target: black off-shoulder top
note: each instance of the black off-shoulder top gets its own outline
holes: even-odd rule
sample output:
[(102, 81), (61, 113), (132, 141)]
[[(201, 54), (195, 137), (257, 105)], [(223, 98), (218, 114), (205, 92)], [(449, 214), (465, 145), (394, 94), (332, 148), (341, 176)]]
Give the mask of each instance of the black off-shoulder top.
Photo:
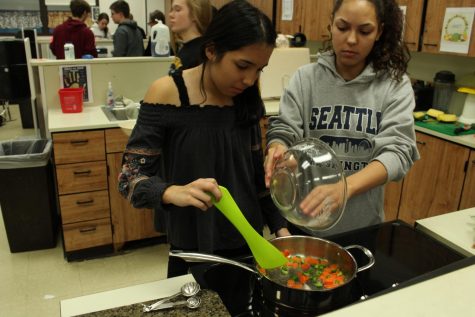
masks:
[(142, 103), (136, 125), (129, 139), (124, 155), (122, 172), (119, 177), (119, 189), (122, 194), (130, 199), (134, 206), (140, 208), (151, 208), (155, 209), (154, 222), (157, 231), (166, 232), (169, 241), (172, 245), (187, 250), (197, 250), (201, 252), (211, 252), (242, 247), (245, 243), (244, 239), (228, 220), (214, 206), (205, 212), (196, 208), (162, 204), (161, 198), (165, 189), (172, 184), (185, 185), (199, 178), (215, 178), (219, 184), (227, 187), (247, 219), (258, 232), (262, 232), (264, 222), (263, 211), (267, 213), (266, 219), (272, 231), (283, 227), (282, 217), (270, 206), (268, 193), (265, 192), (262, 160), (261, 137), (258, 122), (251, 124), (241, 124), (236, 119), (236, 106), (206, 106), (190, 105), (181, 72), (176, 72), (173, 76), (180, 94), (181, 106)]

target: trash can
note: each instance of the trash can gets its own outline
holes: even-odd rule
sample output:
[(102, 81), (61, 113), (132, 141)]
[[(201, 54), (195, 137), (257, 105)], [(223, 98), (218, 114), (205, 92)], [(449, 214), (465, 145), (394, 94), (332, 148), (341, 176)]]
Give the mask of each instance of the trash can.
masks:
[(0, 142), (0, 206), (11, 253), (52, 248), (56, 247), (59, 221), (54, 176), (54, 171), (51, 157), (52, 141), (43, 139), (33, 140), (13, 140)]

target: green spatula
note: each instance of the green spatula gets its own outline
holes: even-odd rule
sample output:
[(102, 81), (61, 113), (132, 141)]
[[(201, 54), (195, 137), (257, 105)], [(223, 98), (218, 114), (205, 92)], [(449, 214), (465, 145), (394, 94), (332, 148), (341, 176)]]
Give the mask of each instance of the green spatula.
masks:
[(269, 269), (284, 265), (287, 261), (286, 257), (277, 248), (255, 231), (253, 227), (249, 223), (244, 216), (231, 195), (225, 187), (219, 185), (222, 195), (221, 201), (217, 202), (213, 199), (213, 203), (239, 231), (246, 241), (256, 261), (262, 268)]

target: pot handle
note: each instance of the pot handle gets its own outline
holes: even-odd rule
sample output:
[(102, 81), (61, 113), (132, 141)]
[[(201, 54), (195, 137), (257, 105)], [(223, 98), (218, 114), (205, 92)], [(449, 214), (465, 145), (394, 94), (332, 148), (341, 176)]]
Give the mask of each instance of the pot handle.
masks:
[(358, 273), (367, 269), (371, 267), (375, 264), (375, 259), (371, 251), (368, 249), (362, 246), (358, 245), (352, 245), (344, 247), (345, 250), (352, 249), (359, 249), (369, 258), (369, 262), (365, 265), (357, 268), (357, 273)]
[(214, 255), (202, 253), (181, 252), (177, 251), (170, 251), (169, 256), (177, 257), (182, 259), (188, 262), (208, 262), (226, 264), (236, 266), (256, 274), (259, 274), (255, 268), (250, 265), (229, 259), (222, 257)]

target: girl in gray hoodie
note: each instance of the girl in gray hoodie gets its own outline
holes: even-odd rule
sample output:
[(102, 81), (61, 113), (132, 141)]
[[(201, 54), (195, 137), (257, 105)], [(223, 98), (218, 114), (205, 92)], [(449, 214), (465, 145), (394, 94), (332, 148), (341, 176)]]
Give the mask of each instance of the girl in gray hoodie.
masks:
[[(412, 112), (415, 105), (412, 87), (406, 72), (409, 56), (407, 49), (402, 41), (403, 21), (402, 13), (395, 0), (337, 0), (333, 9), (330, 32), (331, 38), (316, 63), (301, 67), (292, 78), (281, 99), (279, 115), (271, 118), (267, 138), (268, 142), (265, 166), (267, 187), (270, 181), (275, 161), (295, 142), (305, 137), (315, 137), (328, 144), (336, 153), (346, 174), (348, 199), (342, 219), (332, 228), (320, 234), (326, 236), (382, 222), (384, 218), (384, 186), (387, 182), (403, 178), (419, 155), (417, 150)], [(300, 206), (305, 213), (314, 216), (323, 210), (323, 197), (331, 197), (334, 202), (343, 201), (337, 192), (322, 192), (323, 187), (316, 187), (304, 200)]]

